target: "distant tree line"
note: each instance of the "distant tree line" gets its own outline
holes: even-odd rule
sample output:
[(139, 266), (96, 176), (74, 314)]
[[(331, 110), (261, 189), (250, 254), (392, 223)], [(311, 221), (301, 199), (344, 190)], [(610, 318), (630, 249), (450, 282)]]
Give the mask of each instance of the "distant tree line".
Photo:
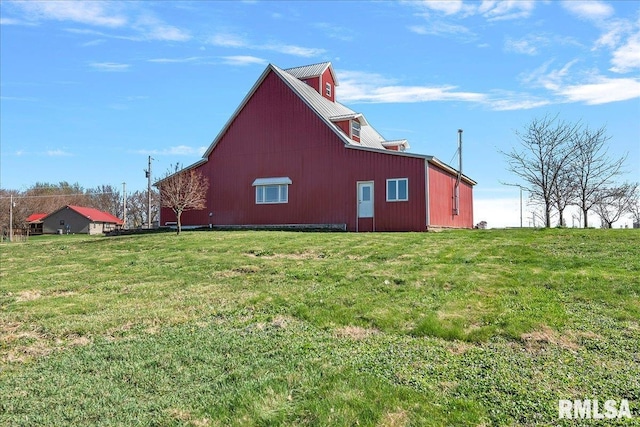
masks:
[[(122, 191), (110, 185), (103, 185), (86, 189), (77, 183), (59, 182), (61, 183), (37, 183), (28, 189), (23, 191), (0, 189), (0, 228), (9, 229), (10, 206), (11, 196), (13, 194), (13, 229), (25, 228), (28, 216), (35, 213), (50, 213), (67, 205), (74, 205), (94, 208), (111, 214), (119, 218), (123, 218), (124, 201)], [(139, 228), (148, 223), (148, 191), (127, 192), (126, 199), (126, 228)], [(159, 207), (160, 203), (158, 191), (151, 189), (151, 224), (159, 219)]]
[(517, 184), (529, 192), (531, 199), (542, 207), (545, 226), (552, 227), (552, 217), (557, 216), (559, 226), (566, 225), (564, 215), (566, 208), (570, 206), (577, 206), (582, 213), (584, 228), (589, 226), (588, 213), (593, 212), (600, 216), (602, 228), (611, 228), (613, 224), (626, 214), (630, 214), (633, 218), (634, 223), (640, 223), (640, 191), (638, 182), (623, 182), (619, 179), (626, 173), (624, 169), (626, 155), (614, 159), (608, 155), (607, 144), (610, 138), (606, 133), (606, 127), (592, 129), (580, 123), (572, 123), (561, 120), (556, 116), (548, 116), (534, 119), (520, 131), (515, 131), (520, 143), (509, 152), (501, 151), (508, 163), (508, 170), (521, 179), (524, 184)]

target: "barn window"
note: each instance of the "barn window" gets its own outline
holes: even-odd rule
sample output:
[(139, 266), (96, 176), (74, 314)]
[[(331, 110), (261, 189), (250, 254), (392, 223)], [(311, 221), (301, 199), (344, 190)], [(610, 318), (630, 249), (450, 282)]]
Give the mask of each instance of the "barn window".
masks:
[(352, 137), (355, 137), (360, 138), (360, 134), (361, 126), (359, 122), (355, 120), (351, 120)]
[(387, 195), (386, 199), (388, 202), (395, 201), (408, 201), (408, 178), (399, 178), (395, 179), (387, 179)]
[(332, 88), (331, 83), (327, 82), (325, 84), (325, 90), (326, 96), (330, 98), (332, 93)]
[(255, 180), (252, 185), (256, 188), (256, 204), (269, 204), (288, 203), (288, 187), (292, 182), (290, 178), (286, 177), (280, 177), (276, 178), (260, 178)]

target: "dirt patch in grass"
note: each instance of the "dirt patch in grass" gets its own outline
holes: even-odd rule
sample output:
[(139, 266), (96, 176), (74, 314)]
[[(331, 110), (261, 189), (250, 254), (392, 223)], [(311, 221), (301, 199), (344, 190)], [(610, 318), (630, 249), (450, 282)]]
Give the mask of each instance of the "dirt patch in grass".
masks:
[(252, 274), (257, 273), (260, 271), (260, 267), (253, 265), (248, 265), (246, 266), (241, 266), (233, 269), (232, 271), (236, 273), (245, 274)]
[(568, 334), (560, 334), (547, 326), (543, 326), (540, 330), (522, 334), (520, 337), (525, 345), (526, 350), (533, 353), (537, 353), (543, 351), (546, 346), (550, 345), (556, 345), (570, 351), (575, 352), (581, 347), (573, 341), (572, 335)]
[(183, 410), (176, 409), (172, 409), (170, 412), (170, 416), (174, 419), (187, 423), (192, 426), (201, 427), (210, 426), (211, 424), (209, 419), (205, 418), (200, 419), (194, 418), (190, 412)]
[(456, 355), (460, 355), (465, 353), (474, 346), (470, 344), (462, 341), (456, 341), (451, 343), (451, 344), (447, 346), (447, 349), (451, 354)]
[(19, 292), (16, 298), (16, 302), (22, 302), (35, 300), (40, 298), (43, 295), (37, 290), (27, 290)]
[(409, 417), (406, 411), (399, 408), (394, 412), (390, 412), (384, 415), (380, 422), (377, 426), (384, 427), (400, 427), (408, 425), (409, 421)]
[(308, 251), (297, 253), (272, 253), (268, 251), (252, 250), (254, 251), (250, 251), (246, 255), (253, 258), (274, 259), (304, 260), (315, 259), (321, 259), (326, 258), (326, 254), (322, 252)]
[(82, 346), (90, 344), (92, 342), (90, 338), (83, 336), (74, 335), (69, 337), (68, 336), (67, 344), (71, 346)]
[(347, 326), (336, 329), (334, 333), (336, 337), (341, 338), (347, 338), (355, 340), (362, 340), (374, 335), (375, 335), (381, 332), (376, 329), (370, 329), (357, 326)]

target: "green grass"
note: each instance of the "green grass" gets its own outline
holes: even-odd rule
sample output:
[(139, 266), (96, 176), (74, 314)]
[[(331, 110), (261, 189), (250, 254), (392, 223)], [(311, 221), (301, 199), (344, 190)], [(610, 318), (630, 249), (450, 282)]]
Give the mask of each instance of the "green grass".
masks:
[(558, 399), (628, 399), (636, 419), (621, 421), (619, 425), (640, 425), (640, 233), (636, 230), (488, 230), (386, 234), (254, 232), (192, 232), (118, 237), (50, 236), (32, 238), (26, 243), (0, 245), (0, 425), (208, 425), (213, 426), (368, 425), (372, 426), (577, 425), (558, 418)]

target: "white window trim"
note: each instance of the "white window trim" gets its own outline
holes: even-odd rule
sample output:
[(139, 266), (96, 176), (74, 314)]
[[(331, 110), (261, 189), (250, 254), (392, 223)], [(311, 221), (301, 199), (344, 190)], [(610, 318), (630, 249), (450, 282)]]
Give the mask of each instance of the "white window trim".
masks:
[[(259, 178), (255, 180), (252, 185), (256, 188), (255, 195), (255, 204), (284, 204), (288, 203), (288, 185), (292, 184), (291, 178), (286, 177), (278, 177), (274, 178)], [(264, 201), (264, 194), (266, 187), (278, 187), (278, 201)], [(262, 190), (263, 196), (263, 200), (259, 201), (259, 192)], [(284, 198), (282, 197), (283, 193), (282, 188), (285, 187)]]
[[(361, 129), (362, 125), (356, 120), (352, 120), (350, 121), (351, 133), (351, 137), (353, 140), (353, 137), (361, 138)], [(358, 135), (355, 135), (354, 130), (354, 125), (355, 125), (359, 126), (358, 131)]]
[(325, 85), (325, 95), (329, 97), (333, 96), (332, 95), (332, 86), (330, 82), (326, 82)]
[(257, 186), (272, 185), (285, 184), (289, 185), (292, 184), (292, 180), (288, 177), (274, 177), (272, 178), (259, 178), (255, 180), (254, 181), (252, 185), (253, 186)]
[[(401, 202), (408, 201), (409, 199), (409, 191), (408, 178), (392, 178), (386, 180), (386, 201), (389, 202)], [(405, 181), (406, 183), (406, 198), (402, 199), (398, 198), (398, 185), (399, 181)], [(394, 199), (390, 199), (389, 196), (389, 182), (391, 181), (395, 181), (396, 193), (396, 198)]]

